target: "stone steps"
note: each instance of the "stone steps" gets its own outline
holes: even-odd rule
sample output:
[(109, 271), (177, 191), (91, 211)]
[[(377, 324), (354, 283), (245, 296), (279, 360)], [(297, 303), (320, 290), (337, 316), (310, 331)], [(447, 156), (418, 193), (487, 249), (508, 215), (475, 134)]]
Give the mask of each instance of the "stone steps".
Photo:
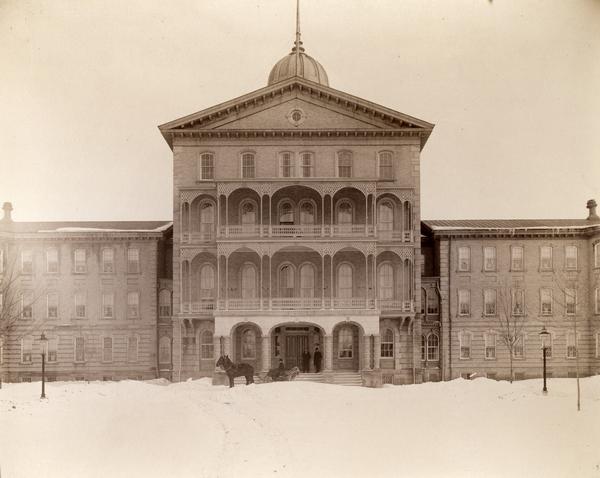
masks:
[[(325, 376), (321, 373), (299, 373), (293, 381), (313, 382), (320, 383), (332, 383), (337, 385), (350, 386), (362, 386), (362, 375), (358, 372), (336, 372), (331, 374), (332, 382), (325, 382)], [(246, 384), (245, 376), (234, 378), (234, 384), (237, 386)], [(255, 375), (253, 380), (257, 384), (264, 383), (259, 376)]]
[(356, 372), (337, 372), (333, 374), (333, 383), (338, 385), (351, 386), (362, 386), (362, 377), (360, 373)]

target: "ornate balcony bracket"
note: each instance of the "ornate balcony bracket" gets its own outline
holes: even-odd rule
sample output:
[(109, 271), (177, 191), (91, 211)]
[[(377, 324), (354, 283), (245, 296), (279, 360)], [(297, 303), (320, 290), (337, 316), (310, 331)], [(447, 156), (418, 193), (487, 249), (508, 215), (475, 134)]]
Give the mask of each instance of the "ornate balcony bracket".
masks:
[[(327, 255), (332, 256), (338, 252), (345, 249), (353, 249), (362, 253), (366, 256), (371, 255), (375, 255), (377, 252), (376, 242), (373, 241), (369, 242), (340, 242), (312, 243), (306, 246), (323, 256)], [(217, 243), (217, 254), (228, 257), (233, 253), (241, 249), (248, 249), (256, 253), (260, 256), (272, 256), (279, 251), (291, 245), (288, 243), (257, 243), (247, 242), (242, 245), (233, 243)]]
[(253, 190), (262, 196), (267, 195), (271, 196), (281, 189), (287, 187), (300, 185), (315, 190), (322, 196), (329, 195), (333, 195), (343, 188), (351, 187), (361, 191), (365, 196), (376, 193), (376, 181), (347, 180), (333, 180), (307, 181), (306, 178), (298, 178), (298, 181), (293, 180), (280, 182), (281, 181), (243, 181), (221, 182), (217, 183), (217, 194), (228, 196), (234, 191), (241, 188), (247, 188)]

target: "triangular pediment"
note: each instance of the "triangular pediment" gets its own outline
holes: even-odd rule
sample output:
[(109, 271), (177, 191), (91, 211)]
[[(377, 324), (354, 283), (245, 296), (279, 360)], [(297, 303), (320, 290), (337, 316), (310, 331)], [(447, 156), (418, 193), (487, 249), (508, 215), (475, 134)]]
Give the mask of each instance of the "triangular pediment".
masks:
[(334, 89), (296, 77), (266, 87), (243, 96), (168, 123), (158, 127), (171, 147), (173, 136), (206, 133), (256, 132), (311, 131), (329, 131), (371, 134), (375, 132), (394, 131), (401, 135), (405, 132), (412, 135), (419, 133), (424, 144), (434, 125), (418, 119)]

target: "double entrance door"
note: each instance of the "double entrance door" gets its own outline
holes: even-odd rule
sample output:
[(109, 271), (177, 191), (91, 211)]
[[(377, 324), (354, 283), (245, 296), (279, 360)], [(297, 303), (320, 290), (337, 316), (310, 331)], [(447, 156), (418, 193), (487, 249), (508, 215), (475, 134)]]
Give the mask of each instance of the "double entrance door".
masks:
[(294, 334), (285, 336), (285, 356), (284, 360), (286, 368), (290, 368), (296, 366), (302, 370), (302, 355), (305, 350), (310, 352), (309, 345), (309, 338), (308, 334)]

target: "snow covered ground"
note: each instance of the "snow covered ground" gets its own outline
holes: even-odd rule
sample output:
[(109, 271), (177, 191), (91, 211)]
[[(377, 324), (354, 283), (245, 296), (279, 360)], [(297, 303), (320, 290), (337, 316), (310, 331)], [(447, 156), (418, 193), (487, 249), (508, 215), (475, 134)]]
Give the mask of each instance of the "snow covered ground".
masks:
[(600, 477), (600, 377), (582, 379), (582, 411), (577, 414), (574, 379), (550, 379), (548, 396), (541, 395), (541, 380), (529, 380), (511, 384), (483, 379), (373, 389), (298, 382), (285, 382), (229, 388), (212, 386), (206, 379), (175, 384), (160, 381), (140, 382), (61, 382), (47, 384), (47, 400), (39, 400), (40, 383), (4, 384), (0, 392), (0, 474), (1, 478), (36, 477), (349, 477)]

